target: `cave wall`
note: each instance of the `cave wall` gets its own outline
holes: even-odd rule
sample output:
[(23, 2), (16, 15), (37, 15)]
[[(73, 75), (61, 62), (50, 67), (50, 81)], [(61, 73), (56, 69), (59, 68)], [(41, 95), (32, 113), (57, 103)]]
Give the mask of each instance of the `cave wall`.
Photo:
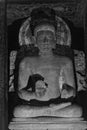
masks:
[(5, 130), (7, 128), (6, 123), (7, 125), (6, 121), (7, 123), (7, 92), (6, 90), (8, 86), (7, 79), (7, 52), (6, 37), (6, 32), (5, 34), (6, 29), (5, 31), (6, 27), (5, 29), (6, 23), (6, 9), (5, 2), (6, 1), (2, 0), (0, 2), (0, 130)]
[(87, 4), (86, 6), (86, 11), (85, 16), (84, 29), (84, 42), (85, 54), (86, 67), (86, 83), (87, 81)]

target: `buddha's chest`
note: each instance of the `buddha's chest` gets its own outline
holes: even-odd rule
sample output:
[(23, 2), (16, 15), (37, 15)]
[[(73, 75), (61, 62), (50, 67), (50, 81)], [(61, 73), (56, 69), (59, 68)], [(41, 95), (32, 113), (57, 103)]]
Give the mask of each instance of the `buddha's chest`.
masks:
[(44, 76), (50, 77), (54, 77), (57, 76), (60, 71), (61, 67), (63, 66), (63, 62), (61, 61), (57, 58), (41, 58), (43, 59), (39, 58), (37, 59), (33, 59), (35, 60), (30, 61), (29, 65), (32, 71), (32, 73), (39, 73), (43, 75)]
[(60, 74), (60, 71), (62, 67), (65, 63), (64, 64), (64, 59), (60, 58), (62, 59), (53, 57), (51, 58), (52, 57), (48, 58), (39, 58), (27, 59), (26, 67), (24, 68), (28, 68), (29, 67), (31, 71), (32, 74), (39, 74), (43, 76), (44, 77), (46, 78), (44, 79), (52, 82), (50, 83), (55, 82), (56, 79), (57, 81)]
[[(49, 100), (51, 98), (55, 98), (59, 96), (59, 81), (60, 71), (63, 65), (65, 64), (63, 58), (62, 60), (58, 58), (28, 58), (24, 59), (24, 63), (23, 61), (24, 67), (22, 68), (24, 68), (23, 72), (24, 72), (22, 75), (28, 75), (24, 77), (28, 77), (29, 77), (29, 73), (32, 74), (39, 74), (43, 77), (44, 77), (45, 84), (46, 83), (48, 84), (48, 88), (46, 94), (43, 99), (44, 100)], [(28, 78), (27, 79), (28, 82)], [(25, 73), (26, 71), (26, 74)]]

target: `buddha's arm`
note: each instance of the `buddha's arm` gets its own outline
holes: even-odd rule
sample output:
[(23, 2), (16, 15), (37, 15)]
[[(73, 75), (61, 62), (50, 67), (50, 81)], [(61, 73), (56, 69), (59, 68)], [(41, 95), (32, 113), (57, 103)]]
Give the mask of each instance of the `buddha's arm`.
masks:
[(61, 72), (63, 74), (60, 74), (64, 77), (63, 78), (61, 89), (61, 97), (64, 98), (68, 98), (73, 96), (74, 97), (75, 96), (75, 92), (76, 88), (75, 83), (74, 71), (72, 62), (70, 60), (66, 65), (62, 67)]
[(34, 92), (30, 91), (31, 90), (26, 89), (26, 85), (27, 87), (29, 77), (32, 73), (29, 67), (27, 69), (26, 65), (23, 64), (25, 63), (21, 64), (19, 68), (20, 68), (19, 71), (18, 85), (18, 96), (22, 99), (29, 101), (30, 99), (34, 99), (35, 97), (35, 96)]
[(26, 89), (21, 89), (18, 93), (19, 97), (24, 100), (30, 101), (31, 99), (35, 99), (35, 93), (30, 91), (24, 90)]
[(75, 87), (75, 78), (73, 66), (72, 62), (71, 61), (65, 65), (64, 69), (65, 83), (71, 86), (75, 89), (76, 85)]

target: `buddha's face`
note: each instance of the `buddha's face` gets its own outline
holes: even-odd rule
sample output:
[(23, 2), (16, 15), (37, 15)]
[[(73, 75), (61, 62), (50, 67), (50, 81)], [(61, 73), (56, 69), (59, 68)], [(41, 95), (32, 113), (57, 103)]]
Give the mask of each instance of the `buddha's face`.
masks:
[(46, 51), (47, 49), (47, 51), (51, 49), (51, 51), (53, 47), (54, 49), (55, 45), (55, 37), (53, 32), (46, 30), (44, 31), (39, 31), (37, 34), (36, 40), (38, 48), (41, 50), (42, 50)]

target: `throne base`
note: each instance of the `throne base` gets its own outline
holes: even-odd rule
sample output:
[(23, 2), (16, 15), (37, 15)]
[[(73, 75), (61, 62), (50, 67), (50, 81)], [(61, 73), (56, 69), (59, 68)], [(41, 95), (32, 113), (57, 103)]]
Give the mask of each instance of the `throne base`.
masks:
[(87, 128), (87, 121), (84, 121), (83, 118), (65, 118), (49, 117), (37, 117), (35, 118), (13, 118), (9, 125), (9, 130), (86, 130)]

